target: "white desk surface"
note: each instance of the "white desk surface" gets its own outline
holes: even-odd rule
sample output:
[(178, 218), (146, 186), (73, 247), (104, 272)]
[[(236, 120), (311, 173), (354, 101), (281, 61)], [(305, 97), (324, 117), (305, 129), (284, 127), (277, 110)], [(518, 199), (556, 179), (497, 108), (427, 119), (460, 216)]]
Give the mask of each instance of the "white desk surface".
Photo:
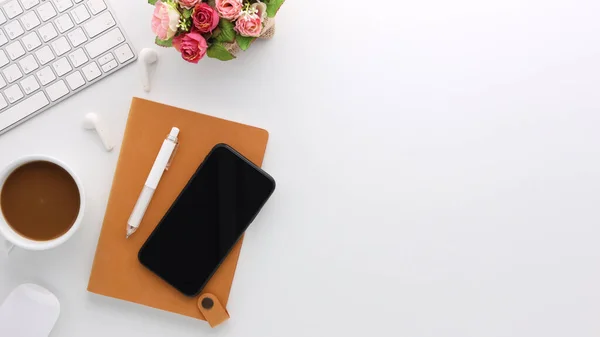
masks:
[[(51, 337), (160, 336), (409, 336), (414, 337), (597, 336), (600, 311), (600, 131), (600, 20), (599, 0), (409, 1), (357, 1), (288, 0), (279, 14), (276, 38), (258, 43), (236, 61), (225, 63), (208, 59), (197, 65), (185, 64), (174, 50), (163, 50), (152, 93), (143, 94), (136, 67), (130, 67), (0, 137), (0, 167), (20, 156), (35, 153), (55, 155), (70, 164), (84, 180), (88, 204), (83, 227), (66, 245), (45, 253), (15, 251), (9, 260), (0, 259), (0, 300), (20, 283), (33, 281), (52, 289), (62, 301), (62, 314)], [(79, 127), (86, 112), (95, 111), (110, 123), (114, 132), (121, 140), (131, 99), (134, 95), (266, 128), (271, 133), (264, 168), (278, 180), (278, 190), (247, 233), (229, 304), (232, 320), (214, 331), (204, 322), (88, 293), (86, 287), (119, 151), (104, 153), (96, 136)], [(152, 8), (142, 0), (110, 1), (138, 50), (153, 45), (149, 24)]]

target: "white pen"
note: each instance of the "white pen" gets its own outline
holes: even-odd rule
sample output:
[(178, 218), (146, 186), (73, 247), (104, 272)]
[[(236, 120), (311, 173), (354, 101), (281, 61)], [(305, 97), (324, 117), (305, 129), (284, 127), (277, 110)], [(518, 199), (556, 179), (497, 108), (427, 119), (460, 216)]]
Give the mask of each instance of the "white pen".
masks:
[(168, 170), (178, 144), (179, 128), (173, 127), (170, 133), (164, 141), (147, 179), (140, 195), (127, 223), (127, 229), (126, 238), (129, 238), (138, 228), (144, 216), (164, 171)]

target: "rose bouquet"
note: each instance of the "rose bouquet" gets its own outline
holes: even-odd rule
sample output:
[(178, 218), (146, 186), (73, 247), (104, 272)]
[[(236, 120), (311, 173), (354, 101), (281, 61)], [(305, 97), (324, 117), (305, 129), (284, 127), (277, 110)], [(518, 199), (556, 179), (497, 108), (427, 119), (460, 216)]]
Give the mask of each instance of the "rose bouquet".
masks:
[(241, 50), (246, 50), (256, 38), (267, 38), (273, 35), (274, 29), (274, 17), (285, 0), (147, 0), (155, 7), (152, 19), (152, 30), (156, 35), (156, 44), (163, 47), (173, 47), (181, 53), (183, 59), (192, 63), (198, 63), (205, 55), (214, 58), (224, 61), (234, 59), (236, 54)]

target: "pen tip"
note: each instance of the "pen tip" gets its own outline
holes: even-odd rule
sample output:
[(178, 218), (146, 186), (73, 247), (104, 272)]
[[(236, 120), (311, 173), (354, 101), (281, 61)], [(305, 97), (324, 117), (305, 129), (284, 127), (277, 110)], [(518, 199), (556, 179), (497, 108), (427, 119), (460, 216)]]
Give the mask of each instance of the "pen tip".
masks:
[(134, 233), (135, 233), (137, 228), (130, 226), (128, 226), (126, 233), (126, 239), (127, 239)]

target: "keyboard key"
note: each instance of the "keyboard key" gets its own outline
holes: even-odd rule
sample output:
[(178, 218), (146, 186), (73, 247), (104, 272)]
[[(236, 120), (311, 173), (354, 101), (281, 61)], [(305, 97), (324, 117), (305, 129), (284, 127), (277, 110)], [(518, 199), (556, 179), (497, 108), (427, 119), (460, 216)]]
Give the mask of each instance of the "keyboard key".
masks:
[(56, 6), (56, 7), (60, 13), (61, 11), (61, 13), (65, 11), (73, 6), (73, 2), (72, 4), (71, 0), (52, 0)]
[(1, 110), (7, 107), (8, 105), (8, 104), (2, 95), (0, 93), (0, 110)]
[(7, 83), (12, 83), (21, 78), (22, 74), (20, 70), (16, 64), (12, 64), (2, 71), (6, 80), (9, 82)]
[(0, 30), (0, 46), (1, 46), (7, 43), (8, 41), (8, 39), (1, 29)]
[(4, 88), (7, 84), (5, 80), (4, 80), (2, 76), (0, 76), (0, 89)]
[(87, 4), (91, 11), (93, 15), (96, 15), (101, 12), (107, 8), (106, 5), (103, 0), (89, 0)]
[(122, 43), (125, 39), (120, 30), (116, 28), (86, 45), (85, 48), (91, 58), (94, 58), (116, 46)]
[(9, 63), (9, 60), (6, 54), (3, 50), (0, 50), (0, 68), (4, 66)]
[(14, 103), (24, 97), (24, 95), (18, 85), (13, 85), (5, 90), (4, 93), (10, 103)]
[(2, 12), (1, 10), (0, 13), (0, 25), (5, 23), (6, 21), (7, 23), (7, 20), (3, 13)]
[(20, 64), (21, 68), (25, 74), (28, 74), (35, 70), (39, 68), (39, 66), (33, 55), (28, 55), (19, 61), (19, 66)]
[(103, 65), (109, 62), (114, 59), (112, 53), (107, 53), (109, 54), (104, 55), (98, 59), (98, 63), (101, 65)]
[(65, 37), (63, 36), (56, 40), (51, 44), (54, 51), (57, 56), (60, 56), (71, 50), (71, 48)]
[(77, 47), (87, 41), (87, 38), (85, 34), (81, 28), (78, 28), (67, 34), (68, 37), (73, 47)]
[(84, 1), (85, 0), (74, 0), (75, 2), (76, 3), (80, 3)]
[(82, 68), (82, 70), (85, 76), (88, 81), (91, 81), (97, 78), (101, 75), (101, 71), (100, 70), (95, 62), (93, 62), (89, 64)]
[(25, 49), (26, 47), (27, 51), (31, 51), (41, 46), (41, 42), (36, 32), (32, 32), (24, 37), (21, 41), (25, 44)]
[(65, 78), (67, 83), (71, 89), (71, 90), (75, 90), (79, 88), (85, 84), (85, 81), (79, 71), (76, 71), (69, 75)]
[(57, 13), (51, 3), (47, 2), (37, 8), (37, 11), (41, 19), (45, 22), (49, 20), (57, 15)]
[(114, 69), (118, 66), (118, 63), (114, 60), (113, 60), (108, 63), (104, 65), (102, 65), (102, 68), (104, 72), (108, 72)]
[(46, 92), (51, 100), (55, 101), (68, 94), (69, 92), (68, 88), (63, 80), (61, 80), (51, 85), (46, 88)]
[(36, 76), (39, 81), (44, 86), (50, 83), (56, 79), (56, 77), (52, 70), (51, 71), (50, 67), (46, 67), (40, 70), (41, 71), (36, 72)]
[(24, 31), (19, 22), (15, 20), (7, 24), (4, 28), (8, 36), (13, 40), (20, 36), (24, 33)]
[(24, 55), (25, 51), (19, 41), (17, 41), (7, 46), (6, 49), (11, 60), (15, 60)]
[(110, 12), (106, 12), (93, 19), (85, 24), (84, 28), (89, 36), (92, 38), (107, 30), (115, 25), (116, 23)]
[(72, 68), (67, 59), (63, 57), (52, 64), (53, 68), (58, 76), (62, 76), (66, 74), (72, 70)]
[(20, 84), (24, 91), (26, 95), (28, 95), (35, 91), (39, 89), (40, 87), (34, 76), (30, 76), (21, 81)]
[(44, 46), (39, 50), (35, 52), (35, 54), (37, 58), (41, 65), (44, 65), (55, 59), (54, 55), (51, 50), (49, 46)]
[(68, 14), (65, 14), (55, 20), (55, 23), (57, 28), (60, 33), (63, 33), (69, 30), (74, 27), (74, 24)]
[(134, 56), (134, 55), (129, 46), (130, 45), (124, 44), (115, 50), (114, 52), (117, 58), (120, 63), (123, 63), (135, 57)]
[(74, 67), (79, 67), (84, 64), (88, 62), (88, 58), (82, 48), (78, 49), (74, 52), (70, 54), (69, 53), (69, 58)]
[(18, 1), (14, 0), (7, 3), (3, 6), (3, 8), (9, 19), (11, 19), (23, 13), (23, 10), (19, 4)]
[(39, 0), (21, 0), (21, 2), (25, 9), (30, 9), (39, 4)]
[(71, 14), (77, 24), (80, 24), (90, 18), (90, 15), (88, 11), (84, 5), (82, 5), (78, 7), (71, 11)]
[(27, 31), (28, 31), (40, 25), (41, 23), (34, 11), (31, 11), (21, 17), (21, 22)]
[(58, 36), (58, 34), (52, 23), (49, 23), (39, 29), (38, 32), (42, 38), (43, 42), (47, 42)]
[(5, 126), (10, 126), (25, 118), (47, 106), (50, 103), (43, 92), (39, 92), (34, 95), (22, 101), (16, 105), (1, 113), (0, 114), (0, 125)]

